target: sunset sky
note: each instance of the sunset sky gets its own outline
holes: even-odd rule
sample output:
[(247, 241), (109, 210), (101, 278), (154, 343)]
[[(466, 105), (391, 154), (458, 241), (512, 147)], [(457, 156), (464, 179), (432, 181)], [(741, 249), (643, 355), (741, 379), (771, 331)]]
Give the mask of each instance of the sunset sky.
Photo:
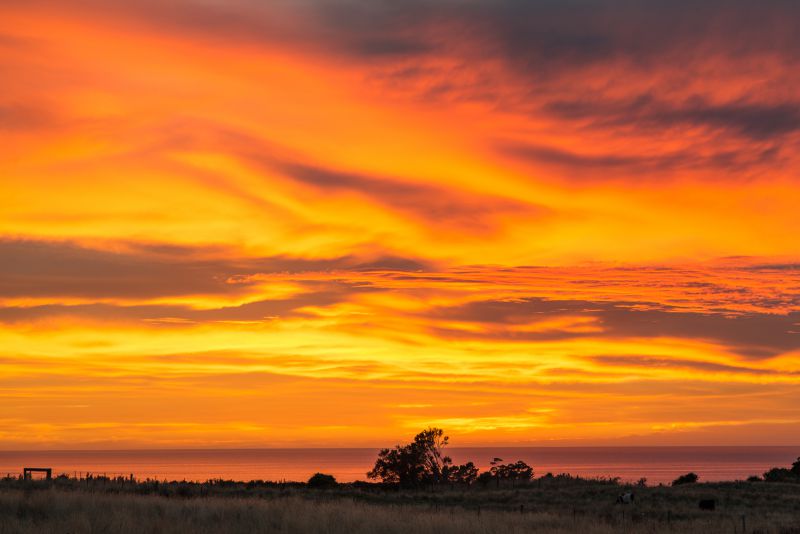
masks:
[(800, 21), (800, 4), (788, 1), (392, 0), (0, 0), (0, 448), (388, 446), (431, 424), (446, 428), (454, 445), (545, 445), (800, 444)]

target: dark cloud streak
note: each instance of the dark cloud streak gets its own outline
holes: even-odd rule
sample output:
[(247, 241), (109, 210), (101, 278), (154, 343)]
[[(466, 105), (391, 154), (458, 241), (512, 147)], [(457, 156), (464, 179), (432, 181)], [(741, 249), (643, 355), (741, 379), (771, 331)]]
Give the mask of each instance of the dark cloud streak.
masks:
[(300, 308), (311, 306), (326, 306), (347, 300), (351, 294), (374, 290), (369, 287), (336, 282), (319, 283), (313, 282), (302, 283), (311, 291), (289, 298), (257, 301), (235, 306), (226, 306), (210, 309), (194, 309), (187, 306), (173, 305), (118, 305), (101, 303), (69, 305), (58, 304), (24, 307), (15, 306), (0, 308), (0, 322), (12, 323), (17, 322), (26, 322), (57, 317), (80, 317), (98, 321), (146, 321), (152, 324), (160, 324), (172, 326), (189, 325), (196, 323), (221, 322), (260, 322), (301, 315)]
[(544, 111), (563, 119), (589, 122), (593, 127), (612, 128), (636, 126), (643, 129), (660, 130), (675, 128), (690, 128), (699, 127), (736, 134), (758, 141), (763, 141), (800, 131), (800, 103), (790, 101), (786, 102), (770, 103), (739, 99), (724, 103), (710, 103), (706, 97), (698, 96), (674, 103), (658, 101), (651, 93), (621, 101), (614, 101), (603, 99), (575, 100), (555, 100), (547, 102), (543, 107)]
[[(502, 141), (495, 145), (499, 153), (533, 164), (559, 167), (567, 171), (570, 179), (577, 181), (587, 178), (595, 179), (599, 176), (608, 181), (618, 178), (635, 178), (640, 181), (659, 178), (688, 170), (710, 169), (740, 173), (746, 171), (754, 172), (766, 165), (779, 162), (781, 157), (777, 148), (771, 147), (750, 149), (742, 151), (728, 150), (716, 150), (708, 154), (703, 154), (696, 150), (680, 150), (675, 152), (658, 154), (607, 153), (587, 154), (554, 147), (516, 142)], [(726, 174), (723, 178), (729, 178), (730, 174)]]
[(333, 170), (317, 166), (273, 159), (250, 154), (249, 160), (268, 169), (275, 168), (294, 180), (325, 191), (353, 192), (364, 195), (385, 206), (417, 217), (432, 225), (451, 225), (475, 231), (492, 231), (497, 224), (491, 217), (498, 214), (506, 215), (513, 213), (542, 218), (550, 214), (551, 210), (543, 205), (535, 205), (500, 197), (453, 189), (437, 184), (416, 183), (408, 180)]
[(0, 297), (59, 297), (140, 299), (186, 295), (234, 295), (246, 293), (254, 282), (249, 276), (273, 273), (297, 273), (342, 270), (358, 271), (383, 269), (416, 271), (427, 267), (415, 259), (387, 256), (364, 258), (348, 256), (326, 259), (309, 259), (280, 256), (261, 258), (232, 258), (227, 250), (217, 247), (186, 247), (173, 245), (128, 243), (118, 247), (117, 251), (86, 248), (70, 242), (0, 240)]
[(724, 364), (706, 361), (677, 358), (669, 358), (646, 356), (614, 355), (602, 355), (586, 358), (595, 363), (617, 367), (641, 367), (656, 370), (665, 368), (678, 369), (688, 369), (709, 372), (762, 375), (796, 375), (800, 372), (777, 371), (772, 369), (766, 369), (754, 367)]
[[(430, 316), (451, 320), (468, 321), (501, 327), (479, 336), (520, 341), (534, 341), (568, 339), (584, 337), (629, 338), (667, 337), (696, 339), (718, 343), (743, 356), (754, 359), (769, 358), (786, 352), (800, 349), (800, 312), (795, 311), (787, 314), (745, 313), (734, 315), (719, 313), (702, 313), (681, 311), (670, 308), (654, 310), (652, 304), (636, 302), (595, 302), (579, 300), (549, 300), (538, 298), (528, 298), (514, 301), (480, 301), (458, 307), (440, 308), (432, 312)], [(503, 329), (504, 326), (532, 323), (559, 317), (577, 316), (594, 318), (602, 332), (576, 331), (556, 328), (539, 332), (519, 332)], [(441, 330), (440, 334), (455, 337), (471, 336), (476, 334)]]

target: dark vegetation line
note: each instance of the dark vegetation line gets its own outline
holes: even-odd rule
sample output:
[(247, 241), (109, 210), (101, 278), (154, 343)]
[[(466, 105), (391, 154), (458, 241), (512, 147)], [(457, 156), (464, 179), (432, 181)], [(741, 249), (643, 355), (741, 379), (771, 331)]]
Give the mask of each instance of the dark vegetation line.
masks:
[[(438, 489), (499, 489), (537, 487), (554, 484), (598, 484), (611, 486), (646, 487), (648, 483), (644, 477), (634, 484), (622, 484), (620, 477), (598, 478), (584, 478), (567, 474), (554, 475), (549, 473), (534, 479), (534, 469), (522, 460), (506, 463), (500, 458), (492, 458), (489, 469), (481, 472), (472, 461), (457, 466), (444, 452), (450, 441), (442, 429), (432, 427), (417, 434), (410, 443), (380, 450), (373, 468), (365, 475), (374, 482), (359, 481), (341, 484), (330, 474), (316, 473), (306, 482), (283, 482), (259, 480), (243, 481), (212, 479), (203, 482), (185, 481), (160, 481), (156, 479), (136, 479), (132, 473), (129, 477), (88, 474), (74, 477), (62, 473), (51, 480), (35, 480), (27, 476), (10, 476), (0, 479), (1, 488), (12, 488), (50, 485), (64, 489), (87, 489), (138, 494), (154, 494), (186, 497), (230, 494), (237, 496), (259, 492), (291, 489), (380, 491), (405, 490), (434, 491)], [(745, 482), (765, 482), (800, 483), (800, 457), (788, 468), (775, 467), (764, 473), (763, 477), (751, 476)], [(697, 483), (700, 477), (694, 473), (687, 473), (674, 480), (670, 485), (677, 486)]]

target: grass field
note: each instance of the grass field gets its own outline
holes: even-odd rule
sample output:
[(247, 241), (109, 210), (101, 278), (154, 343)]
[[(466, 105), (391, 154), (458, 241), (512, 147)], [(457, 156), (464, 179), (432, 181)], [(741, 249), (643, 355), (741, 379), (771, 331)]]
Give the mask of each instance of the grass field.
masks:
[[(10, 480), (0, 484), (0, 533), (187, 533), (326, 533), (330, 534), (383, 533), (478, 533), (579, 532), (584, 534), (626, 532), (659, 533), (729, 533), (800, 534), (800, 484), (761, 483), (730, 483), (634, 488), (636, 499), (634, 505), (615, 504), (615, 498), (625, 487), (599, 481), (536, 484), (518, 488), (478, 488), (407, 492), (362, 489), (344, 485), (335, 490), (317, 491), (296, 487), (267, 486), (261, 487), (228, 486), (208, 487), (201, 493), (187, 492), (184, 488), (204, 485), (160, 485), (157, 491), (140, 494), (143, 485), (120, 486), (110, 482), (38, 483)], [(698, 510), (698, 499), (716, 498), (715, 512)]]

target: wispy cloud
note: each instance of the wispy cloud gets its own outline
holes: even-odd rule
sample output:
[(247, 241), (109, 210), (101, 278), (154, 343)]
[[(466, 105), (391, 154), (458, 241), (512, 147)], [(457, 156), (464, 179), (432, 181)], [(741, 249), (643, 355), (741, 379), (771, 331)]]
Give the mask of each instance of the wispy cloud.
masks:
[(601, 443), (617, 439), (748, 440), (753, 428), (771, 428), (790, 443), (798, 440), (796, 389), (800, 378), (800, 286), (796, 238), (800, 133), (798, 7), (782, 0), (685, 2), (476, 0), (208, 2), (10, 0), (0, 6), (0, 144), (0, 401), (4, 415), (3, 444), (61, 444), (93, 439), (95, 444), (268, 443), (278, 435), (292, 435), (286, 442), (379, 445), (427, 422), (445, 424), (476, 443), (538, 439)]

